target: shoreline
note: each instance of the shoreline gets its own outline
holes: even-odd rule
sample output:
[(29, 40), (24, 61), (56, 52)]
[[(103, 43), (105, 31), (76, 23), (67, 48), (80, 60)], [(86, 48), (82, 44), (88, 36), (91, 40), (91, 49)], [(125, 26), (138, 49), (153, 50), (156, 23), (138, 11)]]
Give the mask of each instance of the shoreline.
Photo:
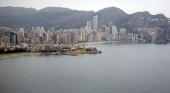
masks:
[(91, 42), (79, 43), (77, 44), (95, 44), (106, 43), (104, 42), (100, 41), (102, 42)]
[[(91, 42), (79, 43), (77, 44), (98, 44), (110, 42), (128, 42), (126, 41), (102, 41), (98, 42)], [(131, 41), (134, 42), (140, 42), (138, 41)]]
[(77, 44), (98, 44), (111, 42), (131, 42), (144, 43), (170, 43), (170, 42), (158, 42), (154, 41), (156, 42), (151, 42), (139, 41), (101, 41), (99, 42), (91, 42), (79, 43)]
[[(23, 56), (30, 56), (34, 55), (32, 56), (37, 55), (41, 55), (41, 53), (25, 52), (20, 52), (18, 53), (10, 53), (4, 54), (0, 54), (0, 58), (6, 58), (10, 57)], [(92, 42), (78, 43), (79, 44), (89, 45), (92, 44), (99, 44), (111, 42), (126, 42), (128, 41), (102, 41), (98, 42)], [(130, 41), (128, 42), (132, 42), (145, 43), (141, 41)], [(158, 43), (160, 42), (144, 42), (146, 43)], [(163, 42), (162, 42), (163, 44), (165, 43)], [(169, 43), (169, 42), (168, 41), (168, 43)]]
[(12, 53), (4, 54), (0, 54), (0, 58), (5, 58), (12, 57), (23, 56), (27, 56), (36, 55), (40, 55), (42, 53), (34, 53), (26, 52), (23, 52), (19, 53)]

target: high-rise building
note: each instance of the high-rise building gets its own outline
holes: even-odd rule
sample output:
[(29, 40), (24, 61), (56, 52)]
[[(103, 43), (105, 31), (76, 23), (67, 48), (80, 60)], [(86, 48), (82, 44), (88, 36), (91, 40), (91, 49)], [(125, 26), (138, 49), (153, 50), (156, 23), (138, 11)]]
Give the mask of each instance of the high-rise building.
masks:
[(6, 44), (10, 43), (10, 39), (9, 36), (3, 36), (3, 40), (5, 44)]
[(41, 27), (40, 32), (40, 37), (43, 37), (44, 29), (44, 27)]
[(37, 31), (38, 35), (39, 36), (41, 32), (41, 27), (37, 27)]
[(74, 33), (70, 32), (70, 44), (73, 44), (74, 42)]
[(112, 34), (112, 29), (113, 23), (111, 21), (109, 24), (110, 34)]
[(87, 29), (85, 30), (87, 30), (87, 34), (91, 33), (91, 21), (87, 21), (87, 27), (86, 25)]
[(24, 28), (19, 28), (18, 37), (18, 43), (21, 44), (19, 43), (24, 43)]
[(117, 27), (116, 26), (112, 26), (112, 36), (113, 34), (112, 39), (114, 40), (118, 40), (118, 34)]
[(112, 34), (116, 35), (115, 34), (117, 35), (118, 34), (117, 27), (116, 26), (112, 26)]
[(124, 41), (126, 38), (126, 29), (122, 28), (120, 30), (119, 39), (120, 41)]
[(97, 15), (95, 16), (93, 16), (93, 30), (97, 32), (98, 28), (98, 19)]
[(17, 44), (17, 34), (13, 32), (10, 32), (10, 43), (13, 44)]
[(91, 21), (87, 21), (87, 27), (91, 29)]
[(78, 33), (76, 31), (74, 34), (74, 44), (77, 43), (78, 37)]
[(66, 33), (64, 34), (63, 35), (63, 44), (68, 44), (68, 34)]
[(86, 29), (81, 28), (80, 30), (81, 32), (82, 42), (86, 42)]
[(102, 25), (102, 27), (101, 32), (105, 32), (105, 30), (106, 26)]
[(52, 33), (51, 31), (53, 37), (54, 33), (54, 28), (51, 29)]
[(40, 37), (39, 40), (40, 44), (43, 44), (43, 37)]

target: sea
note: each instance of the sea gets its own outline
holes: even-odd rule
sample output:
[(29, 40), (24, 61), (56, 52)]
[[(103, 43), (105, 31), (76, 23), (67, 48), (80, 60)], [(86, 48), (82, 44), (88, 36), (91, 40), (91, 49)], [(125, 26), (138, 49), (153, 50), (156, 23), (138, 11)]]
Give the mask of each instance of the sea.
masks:
[(4, 58), (0, 58), (0, 93), (170, 93), (170, 44), (143, 43), (135, 42), (105, 42), (107, 43), (90, 44), (86, 44), (85, 47), (96, 47), (97, 49), (102, 51), (102, 54), (79, 54), (78, 56), (60, 55), (46, 55), (40, 56), (36, 55), (28, 56), (20, 56)]

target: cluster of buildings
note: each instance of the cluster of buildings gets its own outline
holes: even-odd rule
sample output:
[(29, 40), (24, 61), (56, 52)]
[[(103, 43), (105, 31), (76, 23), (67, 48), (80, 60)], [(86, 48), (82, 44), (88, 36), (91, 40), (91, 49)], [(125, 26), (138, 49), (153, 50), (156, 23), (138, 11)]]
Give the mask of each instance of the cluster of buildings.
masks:
[[(136, 41), (153, 41), (153, 42), (161, 40), (167, 40), (168, 38), (168, 31), (164, 29), (158, 28), (160, 27), (150, 28), (136, 28), (133, 33), (130, 33), (126, 28), (122, 28), (118, 29), (117, 28), (112, 22), (109, 23), (109, 27), (103, 25), (99, 30), (98, 25), (98, 16), (96, 15), (97, 16), (93, 16), (93, 22), (89, 21), (87, 21), (87, 25), (83, 28), (77, 29), (63, 29), (57, 30), (53, 29), (53, 28), (48, 31), (45, 31), (44, 27), (32, 27), (32, 30), (30, 31), (25, 31), (25, 29), (23, 28), (17, 28), (14, 30), (10, 28), (4, 27), (0, 27), (0, 43), (1, 45), (6, 44), (14, 44), (12, 45), (25, 43), (28, 44), (74, 44), (84, 42), (92, 42), (111, 41), (125, 41), (129, 40)], [(170, 23), (170, 18), (169, 21)]]

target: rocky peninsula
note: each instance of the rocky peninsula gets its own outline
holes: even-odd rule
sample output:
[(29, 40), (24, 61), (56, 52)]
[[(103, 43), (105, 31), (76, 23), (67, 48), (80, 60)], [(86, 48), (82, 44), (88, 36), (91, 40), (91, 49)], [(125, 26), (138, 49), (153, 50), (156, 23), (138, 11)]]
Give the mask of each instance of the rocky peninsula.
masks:
[(96, 49), (98, 48), (88, 48), (84, 47), (84, 44), (71, 44), (67, 45), (61, 44), (60, 45), (58, 44), (52, 45), (54, 44), (43, 44), (37, 45), (29, 44), (31, 45), (24, 44), (20, 44), (22, 45), (6, 45), (2, 46), (1, 44), (0, 49), (0, 58), (10, 57), (14, 56), (18, 56), (35, 55), (68, 55), (75, 56), (79, 54), (101, 54), (102, 52), (98, 50)]

